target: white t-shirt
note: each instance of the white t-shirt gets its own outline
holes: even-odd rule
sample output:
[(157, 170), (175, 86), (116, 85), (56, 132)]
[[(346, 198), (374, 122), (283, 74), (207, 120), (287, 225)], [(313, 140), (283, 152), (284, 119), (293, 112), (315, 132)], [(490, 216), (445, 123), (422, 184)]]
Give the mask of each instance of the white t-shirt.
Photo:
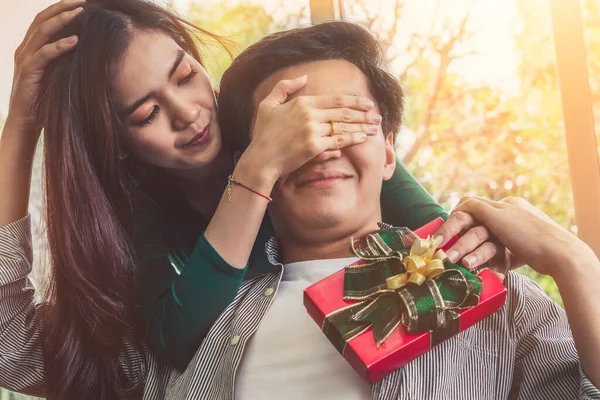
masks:
[(237, 373), (236, 398), (242, 400), (283, 399), (287, 400), (300, 399), (356, 400), (370, 399), (371, 388), (335, 349), (308, 314), (303, 304), (303, 290), (312, 284), (356, 261), (356, 257), (339, 259), (321, 260), (285, 264), (283, 276), (274, 300), (259, 328), (247, 345), (243, 359)]

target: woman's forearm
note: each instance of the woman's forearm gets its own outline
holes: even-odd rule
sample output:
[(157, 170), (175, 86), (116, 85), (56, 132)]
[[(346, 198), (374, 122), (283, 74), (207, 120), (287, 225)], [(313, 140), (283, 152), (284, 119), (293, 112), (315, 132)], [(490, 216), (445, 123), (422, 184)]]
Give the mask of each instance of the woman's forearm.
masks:
[(4, 193), (0, 198), (0, 227), (22, 218), (27, 215), (33, 162), (37, 140), (37, 135), (33, 135), (29, 132), (24, 132), (18, 121), (11, 119), (10, 113), (0, 137), (0, 193)]
[(591, 254), (587, 261), (580, 263), (576, 266), (565, 266), (559, 269), (560, 273), (553, 276), (556, 282), (562, 298), (582, 367), (585, 373), (595, 386), (600, 388), (600, 297), (598, 293), (600, 286), (600, 261)]
[[(224, 260), (234, 267), (241, 269), (245, 267), (247, 263), (268, 205), (268, 200), (253, 192), (238, 185), (232, 185), (231, 190), (231, 199), (226, 191), (223, 196), (214, 215), (205, 232), (205, 236), (208, 241)], [(241, 183), (266, 196), (270, 196), (276, 177), (263, 169), (260, 163), (244, 155), (238, 163), (233, 174), (234, 178)]]

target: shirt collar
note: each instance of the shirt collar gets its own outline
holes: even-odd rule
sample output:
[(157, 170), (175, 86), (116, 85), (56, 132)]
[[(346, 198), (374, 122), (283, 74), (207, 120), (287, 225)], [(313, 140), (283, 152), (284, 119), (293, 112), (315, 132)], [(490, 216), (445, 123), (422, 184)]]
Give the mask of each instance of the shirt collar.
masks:
[[(272, 236), (265, 244), (265, 253), (270, 264), (276, 266), (282, 266), (280, 246), (279, 242), (276, 237)], [(379, 229), (388, 229), (393, 228), (393, 225), (388, 224), (383, 222), (378, 222)]]

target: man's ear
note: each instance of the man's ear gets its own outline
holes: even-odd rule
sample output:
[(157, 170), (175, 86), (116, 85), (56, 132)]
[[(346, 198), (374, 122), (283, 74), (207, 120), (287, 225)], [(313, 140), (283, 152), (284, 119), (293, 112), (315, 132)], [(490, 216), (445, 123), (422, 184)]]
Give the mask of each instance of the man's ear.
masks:
[(394, 147), (394, 132), (387, 134), (385, 141), (385, 161), (383, 177), (383, 181), (389, 180), (392, 176), (395, 170), (396, 162), (396, 157)]

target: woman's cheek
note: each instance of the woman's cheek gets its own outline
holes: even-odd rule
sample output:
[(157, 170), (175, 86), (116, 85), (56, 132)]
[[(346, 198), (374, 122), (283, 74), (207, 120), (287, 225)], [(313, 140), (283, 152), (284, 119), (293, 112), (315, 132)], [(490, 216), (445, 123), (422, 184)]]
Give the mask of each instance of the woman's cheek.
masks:
[(170, 132), (164, 126), (159, 127), (156, 120), (156, 124), (146, 127), (131, 138), (131, 145), (140, 158), (145, 159), (153, 159), (157, 156), (162, 158), (169, 153), (168, 147), (174, 147), (173, 143), (169, 144), (169, 139), (174, 137), (168, 134)]

